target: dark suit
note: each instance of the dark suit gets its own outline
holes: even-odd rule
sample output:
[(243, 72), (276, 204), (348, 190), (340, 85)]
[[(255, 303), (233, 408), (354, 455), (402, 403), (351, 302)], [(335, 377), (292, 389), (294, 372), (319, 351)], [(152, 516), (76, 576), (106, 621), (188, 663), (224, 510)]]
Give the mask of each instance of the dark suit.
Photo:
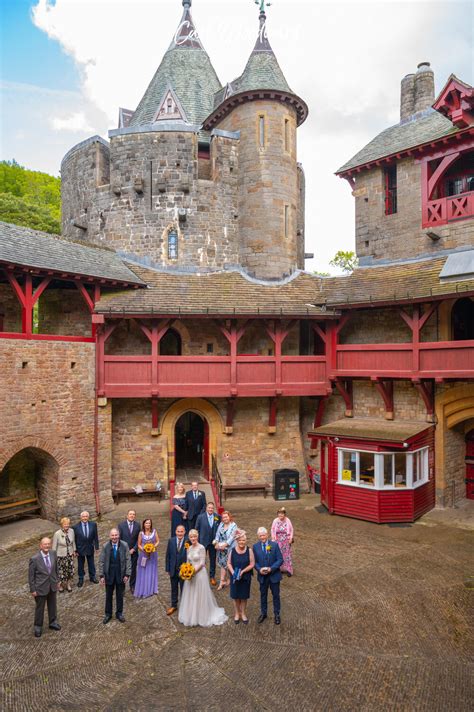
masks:
[[(280, 583), (282, 576), (280, 569), (283, 563), (283, 557), (278, 543), (269, 539), (265, 544), (263, 549), (260, 541), (253, 545), (253, 549), (255, 560), (255, 567), (257, 571), (260, 586), (261, 606), (261, 613), (267, 616), (267, 607), (268, 589), (270, 588), (272, 593), (274, 614), (276, 616), (280, 616)], [(260, 573), (261, 568), (265, 568), (270, 567), (272, 571), (268, 574), (264, 575)]]
[(134, 549), (134, 551), (131, 555), (131, 567), (130, 588), (133, 589), (135, 588), (138, 555), (138, 537), (141, 529), (139, 524), (135, 520), (132, 524), (132, 532), (130, 529), (128, 519), (118, 524), (118, 528), (121, 540), (128, 544), (129, 549)]
[(94, 559), (94, 551), (99, 549), (98, 530), (95, 522), (88, 521), (88, 537), (84, 535), (83, 523), (80, 521), (73, 527), (75, 535), (75, 540), (76, 550), (78, 554), (78, 577), (81, 582), (84, 578), (85, 572), (85, 561), (86, 557), (90, 581), (96, 578), (96, 571)]
[(43, 559), (42, 551), (40, 551), (30, 559), (29, 566), (29, 587), (31, 593), (36, 592), (35, 601), (36, 605), (34, 623), (35, 627), (42, 628), (44, 619), (44, 613), (45, 605), (47, 603), (49, 624), (57, 622), (57, 590), (58, 586), (57, 557), (56, 552), (50, 550), (49, 555), (51, 566), (51, 571), (49, 571)]
[(211, 578), (215, 578), (216, 566), (216, 549), (212, 543), (215, 539), (217, 528), (220, 522), (220, 516), (214, 513), (212, 527), (209, 526), (209, 520), (207, 511), (203, 511), (197, 518), (196, 523), (196, 528), (199, 534), (199, 541), (206, 549), (209, 554), (210, 569), (209, 573)]
[(194, 496), (194, 492), (190, 489), (185, 496), (186, 502), (187, 516), (189, 527), (188, 531), (195, 528), (198, 515), (202, 512), (206, 510), (206, 496), (204, 492), (198, 490), (196, 494), (196, 499)]
[(185, 545), (188, 540), (183, 537), (181, 548), (178, 552), (177, 536), (169, 538), (167, 546), (165, 561), (165, 571), (170, 575), (171, 593), (171, 607), (177, 608), (178, 604), (178, 586), (181, 595), (184, 582), (183, 580), (179, 578), (179, 570), (181, 565), (186, 562), (187, 556), (187, 551)]
[(118, 543), (116, 556), (113, 555), (113, 546), (110, 540), (102, 548), (99, 558), (99, 577), (105, 579), (106, 593), (105, 613), (107, 617), (112, 615), (113, 599), (114, 589), (116, 592), (116, 616), (123, 614), (123, 601), (125, 586), (124, 577), (130, 577), (131, 573), (131, 558), (128, 546), (125, 542), (119, 541)]

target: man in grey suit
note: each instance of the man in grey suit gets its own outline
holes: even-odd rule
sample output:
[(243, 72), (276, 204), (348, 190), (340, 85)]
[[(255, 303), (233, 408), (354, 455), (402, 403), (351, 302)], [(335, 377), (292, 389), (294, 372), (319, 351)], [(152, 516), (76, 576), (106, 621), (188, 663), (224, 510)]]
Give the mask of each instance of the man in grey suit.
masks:
[(57, 593), (58, 587), (57, 564), (57, 557), (56, 552), (51, 551), (51, 540), (45, 537), (40, 540), (40, 551), (31, 558), (29, 564), (29, 583), (30, 591), (35, 600), (36, 605), (34, 623), (34, 634), (37, 638), (41, 637), (44, 618), (45, 603), (48, 609), (49, 628), (56, 631), (60, 631), (61, 627), (57, 621)]
[(106, 624), (111, 620), (113, 609), (113, 594), (115, 589), (116, 595), (116, 617), (121, 623), (125, 622), (125, 618), (123, 614), (123, 603), (125, 586), (131, 575), (131, 557), (128, 545), (124, 542), (120, 540), (119, 532), (117, 528), (110, 529), (110, 539), (103, 547), (99, 559), (99, 568), (100, 584), (105, 585), (106, 591), (105, 616), (102, 623)]

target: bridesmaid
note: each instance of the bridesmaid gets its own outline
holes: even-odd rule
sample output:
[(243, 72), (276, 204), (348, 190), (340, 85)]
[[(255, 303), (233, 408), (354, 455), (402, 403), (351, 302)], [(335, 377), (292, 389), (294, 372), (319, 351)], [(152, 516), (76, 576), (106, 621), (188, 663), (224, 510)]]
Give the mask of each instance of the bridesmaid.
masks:
[(155, 544), (155, 548), (159, 543), (159, 538), (157, 533), (153, 526), (151, 518), (147, 518), (143, 520), (141, 532), (138, 537), (138, 543), (139, 555), (137, 567), (137, 575), (134, 596), (138, 598), (145, 598), (158, 593), (158, 557), (157, 550), (148, 555), (143, 549), (147, 543)]
[(247, 602), (250, 596), (251, 579), (255, 562), (253, 551), (247, 545), (247, 537), (246, 532), (239, 530), (236, 535), (236, 546), (232, 548), (228, 557), (228, 569), (231, 575), (230, 595), (233, 600), (234, 608), (234, 623), (239, 624), (241, 619), (245, 625), (249, 622), (246, 613)]
[(227, 574), (227, 563), (230, 550), (235, 544), (234, 538), (237, 530), (237, 525), (233, 520), (230, 511), (224, 511), (221, 516), (221, 521), (216, 532), (215, 547), (217, 551), (217, 562), (220, 567), (220, 582), (217, 590), (222, 590), (223, 587), (229, 585)]
[(188, 530), (187, 509), (186, 500), (185, 496), (186, 492), (184, 485), (181, 483), (177, 483), (175, 495), (172, 500), (171, 533), (171, 537), (175, 536), (177, 526), (183, 525), (186, 531)]
[(277, 512), (277, 516), (274, 520), (271, 527), (271, 539), (278, 543), (283, 556), (284, 562), (280, 570), (287, 573), (290, 578), (293, 574), (293, 569), (291, 545), (294, 540), (294, 532), (292, 524), (290, 520), (286, 515), (286, 509), (282, 506)]

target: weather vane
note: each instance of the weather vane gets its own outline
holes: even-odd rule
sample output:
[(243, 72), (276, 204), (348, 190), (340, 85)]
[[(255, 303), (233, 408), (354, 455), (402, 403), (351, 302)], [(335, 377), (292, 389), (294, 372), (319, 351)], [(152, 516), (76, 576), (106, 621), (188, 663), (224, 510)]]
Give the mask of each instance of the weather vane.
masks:
[(264, 0), (254, 0), (255, 4), (259, 5), (260, 7), (260, 13), (263, 14), (261, 13), (265, 14), (265, 7), (268, 7), (272, 5), (272, 3), (271, 2), (267, 2)]

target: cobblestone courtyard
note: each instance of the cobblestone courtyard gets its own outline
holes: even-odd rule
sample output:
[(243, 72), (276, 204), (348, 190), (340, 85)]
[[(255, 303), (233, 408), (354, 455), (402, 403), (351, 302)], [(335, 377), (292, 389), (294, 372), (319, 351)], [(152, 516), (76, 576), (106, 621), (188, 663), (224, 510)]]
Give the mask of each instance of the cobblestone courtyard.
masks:
[[(170, 526), (165, 505), (151, 507), (160, 536), (160, 596), (137, 602), (127, 593), (125, 604), (126, 623), (103, 624), (104, 589), (86, 582), (84, 589), (58, 595), (61, 633), (46, 630), (39, 641), (32, 636), (33, 604), (26, 585), (28, 557), (38, 548), (32, 543), (0, 556), (2, 685), (2, 710), (177, 710), (292, 710), (452, 710), (457, 712), (472, 709), (473, 681), (472, 590), (465, 584), (472, 573), (472, 531), (427, 523), (404, 527), (383, 527), (320, 513), (314, 507), (314, 498), (308, 497), (288, 505), (289, 514), (295, 526), (295, 576), (282, 582), (282, 626), (276, 627), (271, 618), (258, 626), (258, 584), (253, 579), (249, 626), (235, 626), (231, 618), (225, 626), (211, 629), (186, 629), (165, 614), (169, 599), (169, 581), (164, 571), (164, 553)], [(257, 525), (270, 525), (276, 508), (272, 500), (238, 500), (229, 502), (239, 525), (246, 528), (254, 542)], [(217, 593), (219, 603), (232, 615), (228, 591)], [(104, 542), (111, 521), (103, 521), (99, 527)], [(142, 504), (136, 507), (139, 519), (149, 509)]]

